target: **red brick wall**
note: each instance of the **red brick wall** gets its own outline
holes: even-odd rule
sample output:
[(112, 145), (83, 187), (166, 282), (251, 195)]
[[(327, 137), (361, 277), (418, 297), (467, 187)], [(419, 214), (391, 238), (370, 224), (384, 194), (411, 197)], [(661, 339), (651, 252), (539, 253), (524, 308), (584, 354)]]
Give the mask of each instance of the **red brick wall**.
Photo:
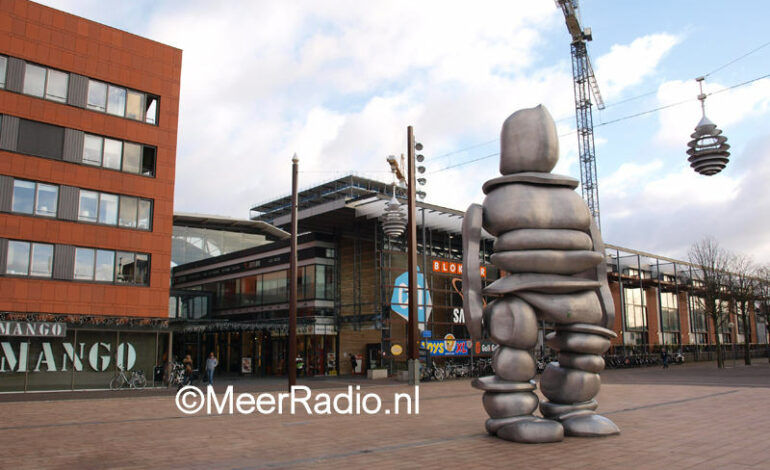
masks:
[(659, 323), (659, 317), (657, 288), (653, 287), (645, 288), (644, 293), (645, 305), (647, 309), (647, 321), (650, 346), (656, 345), (660, 344), (659, 334), (660, 328)]
[(0, 152), (0, 174), (153, 199), (153, 231), (148, 232), (14, 215), (0, 214), (0, 237), (151, 253), (150, 287), (130, 287), (47, 280), (0, 278), (0, 310), (9, 311), (167, 317), (171, 247), (175, 162), (182, 51), (177, 49), (47, 7), (21, 0), (0, 0), (0, 53), (129, 88), (160, 96), (158, 126), (151, 125), (42, 99), (0, 90), (0, 113), (7, 114), (157, 147), (156, 178), (151, 178), (47, 159)]
[(690, 321), (688, 311), (688, 297), (686, 293), (680, 292), (677, 299), (678, 310), (680, 325), (681, 344), (684, 345), (690, 344)]

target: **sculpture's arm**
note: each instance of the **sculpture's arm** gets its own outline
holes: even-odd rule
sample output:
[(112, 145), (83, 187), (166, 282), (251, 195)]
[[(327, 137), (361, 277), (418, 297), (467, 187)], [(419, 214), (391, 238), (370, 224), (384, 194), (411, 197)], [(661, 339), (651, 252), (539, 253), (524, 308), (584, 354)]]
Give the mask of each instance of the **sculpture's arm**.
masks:
[(482, 340), (482, 326), (483, 306), (482, 287), (480, 269), (479, 248), (483, 216), (483, 207), (477, 204), (471, 204), (465, 214), (462, 226), (463, 260), (463, 273), (462, 277), (463, 303), (466, 325), (472, 340)]

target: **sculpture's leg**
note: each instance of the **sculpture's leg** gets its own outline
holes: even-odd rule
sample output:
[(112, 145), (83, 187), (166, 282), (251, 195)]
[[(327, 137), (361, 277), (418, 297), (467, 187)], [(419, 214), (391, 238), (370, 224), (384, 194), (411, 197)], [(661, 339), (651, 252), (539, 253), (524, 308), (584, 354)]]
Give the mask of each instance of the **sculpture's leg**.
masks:
[(536, 383), (532, 380), (536, 373), (535, 362), (529, 350), (537, 343), (537, 321), (534, 310), (524, 301), (515, 297), (507, 296), (490, 303), (484, 311), (484, 325), (489, 332), (490, 336), (499, 346), (494, 355), (492, 362), (495, 375), (474, 380), (473, 386), (485, 391), (483, 398), (483, 405), (490, 418), (486, 423), (487, 431), (501, 438), (518, 442), (537, 443), (560, 441), (564, 435), (562, 425), (555, 421), (542, 419), (531, 415), (538, 408), (538, 398), (533, 392)]
[(545, 417), (562, 423), (565, 435), (587, 437), (605, 436), (619, 434), (619, 428), (609, 419), (594, 413), (598, 405), (594, 397), (598, 394), (600, 387), (600, 378), (598, 374), (604, 367), (604, 361), (601, 356), (609, 347), (610, 343), (608, 338), (614, 336), (614, 332), (595, 325), (575, 324), (571, 325), (557, 325), (557, 330), (547, 336), (547, 344), (558, 351), (558, 362), (553, 362), (548, 365), (541, 378), (541, 391), (548, 400), (540, 403), (540, 410)]

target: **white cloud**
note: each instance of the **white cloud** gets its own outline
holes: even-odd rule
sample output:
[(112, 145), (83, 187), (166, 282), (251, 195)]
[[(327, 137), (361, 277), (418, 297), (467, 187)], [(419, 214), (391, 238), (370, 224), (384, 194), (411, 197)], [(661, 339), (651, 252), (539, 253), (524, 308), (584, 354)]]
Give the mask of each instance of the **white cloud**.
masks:
[(644, 36), (636, 39), (628, 45), (613, 45), (609, 53), (597, 58), (595, 62), (595, 71), (602, 96), (606, 99), (610, 100), (618, 96), (626, 89), (640, 83), (646, 78), (654, 73), (661, 60), (674, 46), (680, 42), (680, 37), (665, 33), (659, 33)]

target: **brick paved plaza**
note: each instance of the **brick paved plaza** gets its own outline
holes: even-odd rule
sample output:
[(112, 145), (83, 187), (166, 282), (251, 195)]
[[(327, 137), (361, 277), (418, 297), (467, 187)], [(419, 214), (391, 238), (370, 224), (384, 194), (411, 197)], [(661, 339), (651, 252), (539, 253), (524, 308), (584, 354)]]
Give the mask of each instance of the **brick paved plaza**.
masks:
[[(566, 438), (563, 443), (539, 445), (515, 444), (487, 436), (482, 427), (486, 416), (480, 401), (481, 393), (471, 388), (467, 379), (421, 385), (420, 416), (310, 416), (306, 415), (185, 416), (175, 408), (173, 394), (164, 390), (138, 393), (104, 392), (0, 396), (0, 446), (3, 450), (1, 468), (213, 468), (238, 469), (287, 468), (525, 468), (563, 469), (572, 468), (770, 468), (770, 451), (768, 447), (770, 368), (765, 359), (756, 359), (755, 365), (719, 371), (711, 364), (677, 366), (670, 369), (637, 369), (604, 372), (599, 411), (614, 420), (622, 430), (621, 436), (601, 439)], [(387, 407), (394, 392), (410, 392), (409, 387), (388, 381), (373, 383), (362, 382), (362, 392), (377, 392)], [(236, 381), (236, 391), (263, 391), (281, 388), (281, 383)], [(341, 393), (347, 382), (340, 379), (308, 382), (312, 388)]]

